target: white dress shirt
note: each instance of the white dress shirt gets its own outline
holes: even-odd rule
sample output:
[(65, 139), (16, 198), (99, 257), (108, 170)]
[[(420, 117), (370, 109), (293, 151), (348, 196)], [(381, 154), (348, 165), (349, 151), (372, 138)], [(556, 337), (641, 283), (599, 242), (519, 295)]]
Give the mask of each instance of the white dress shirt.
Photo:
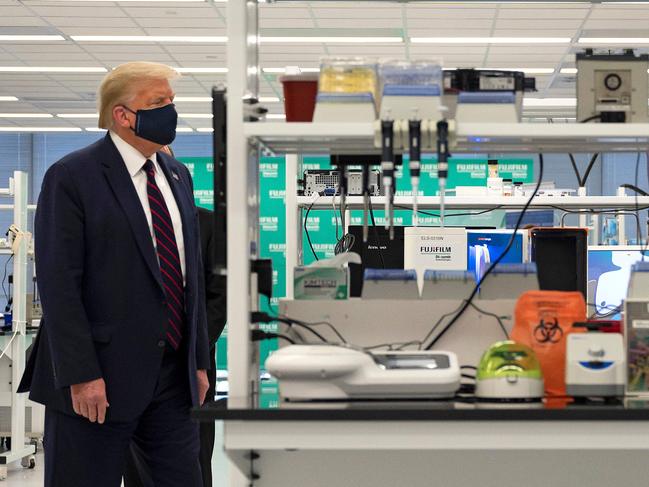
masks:
[[(115, 133), (111, 131), (110, 136), (125, 163), (145, 213), (154, 247), (157, 247), (147, 191), (147, 177), (143, 168), (147, 159), (136, 149), (126, 142)], [(163, 196), (171, 217), (180, 260), (184, 283), (186, 279), (186, 265), (182, 221), (179, 209), (169, 183), (157, 161), (157, 155), (153, 154), (149, 159), (153, 162), (155, 169), (155, 181)]]

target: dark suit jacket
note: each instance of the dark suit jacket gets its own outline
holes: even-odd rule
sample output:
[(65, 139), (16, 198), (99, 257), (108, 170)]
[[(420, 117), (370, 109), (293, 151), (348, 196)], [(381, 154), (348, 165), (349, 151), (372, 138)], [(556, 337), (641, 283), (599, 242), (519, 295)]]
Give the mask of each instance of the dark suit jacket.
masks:
[[(108, 134), (104, 139), (65, 157), (50, 168), (44, 178), (35, 219), (35, 254), (37, 278), (43, 309), (43, 320), (21, 384), (21, 391), (31, 390), (30, 399), (59, 411), (73, 414), (69, 386), (99, 378), (106, 380), (109, 405), (107, 421), (130, 421), (142, 413), (153, 397), (164, 351), (164, 325), (167, 318), (165, 298), (156, 255), (145, 214), (125, 164)], [(186, 260), (186, 281), (185, 294), (187, 325), (184, 341), (188, 349), (188, 373), (193, 403), (198, 406), (196, 369), (208, 369), (210, 364), (205, 309), (203, 268), (201, 262), (198, 218), (192, 192), (192, 181), (188, 170), (179, 162), (159, 151), (157, 158), (174, 194), (182, 218)]]
[(212, 211), (198, 207), (202, 254), (203, 258), (206, 292), (207, 318), (209, 343), (212, 348), (215, 345), (225, 326), (226, 322), (226, 278), (215, 273), (214, 268), (215, 257), (214, 254), (215, 249), (213, 220), (214, 216)]

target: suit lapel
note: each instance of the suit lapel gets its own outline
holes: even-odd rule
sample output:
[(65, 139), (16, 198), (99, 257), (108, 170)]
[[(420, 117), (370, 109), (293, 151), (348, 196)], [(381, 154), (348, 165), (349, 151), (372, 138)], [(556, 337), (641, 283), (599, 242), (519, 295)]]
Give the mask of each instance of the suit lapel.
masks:
[(113, 143), (109, 134), (104, 140), (105, 150), (101, 152), (105, 175), (116, 197), (126, 216), (140, 251), (152, 274), (163, 291), (163, 287), (159, 267), (148, 224), (143, 208), (125, 164), (119, 152)]

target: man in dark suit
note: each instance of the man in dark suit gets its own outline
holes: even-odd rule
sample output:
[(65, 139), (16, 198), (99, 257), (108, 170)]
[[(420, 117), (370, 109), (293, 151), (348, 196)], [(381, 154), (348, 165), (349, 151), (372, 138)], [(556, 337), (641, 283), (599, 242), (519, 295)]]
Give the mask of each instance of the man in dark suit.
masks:
[[(213, 213), (206, 209), (198, 207), (201, 247), (204, 266), (207, 318), (211, 365), (208, 371), (209, 387), (205, 398), (209, 401), (214, 400), (216, 385), (216, 344), (226, 324), (226, 278), (214, 272), (214, 261), (215, 243), (213, 239)], [(142, 458), (142, 453), (136, 444), (133, 444), (124, 476), (124, 487), (154, 487), (151, 472)], [(200, 453), (199, 457), (204, 487), (213, 487), (211, 464), (215, 441), (215, 426), (213, 422), (202, 422), (200, 426)]]
[(139, 447), (158, 487), (200, 487), (198, 426), (190, 420), (189, 410), (203, 402), (208, 386), (207, 370), (210, 366), (198, 221), (188, 169), (159, 150), (174, 139), (177, 119), (170, 82), (178, 74), (167, 66), (151, 63), (127, 63), (110, 72), (99, 89), (100, 127), (110, 130), (105, 138), (62, 159), (46, 171), (35, 217), (36, 267), (43, 308), (43, 321), (20, 388), (31, 391), (30, 398), (46, 406), (45, 444), (45, 487), (120, 487), (130, 441)]

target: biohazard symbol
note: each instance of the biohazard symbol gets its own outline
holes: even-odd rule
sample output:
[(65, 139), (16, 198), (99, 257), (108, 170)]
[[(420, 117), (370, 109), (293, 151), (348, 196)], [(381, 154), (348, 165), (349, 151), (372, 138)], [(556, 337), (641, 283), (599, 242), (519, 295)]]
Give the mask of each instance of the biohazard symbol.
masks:
[(563, 337), (564, 333), (559, 325), (557, 317), (546, 322), (543, 318), (541, 321), (536, 327), (534, 331), (534, 336), (538, 343), (559, 343)]

